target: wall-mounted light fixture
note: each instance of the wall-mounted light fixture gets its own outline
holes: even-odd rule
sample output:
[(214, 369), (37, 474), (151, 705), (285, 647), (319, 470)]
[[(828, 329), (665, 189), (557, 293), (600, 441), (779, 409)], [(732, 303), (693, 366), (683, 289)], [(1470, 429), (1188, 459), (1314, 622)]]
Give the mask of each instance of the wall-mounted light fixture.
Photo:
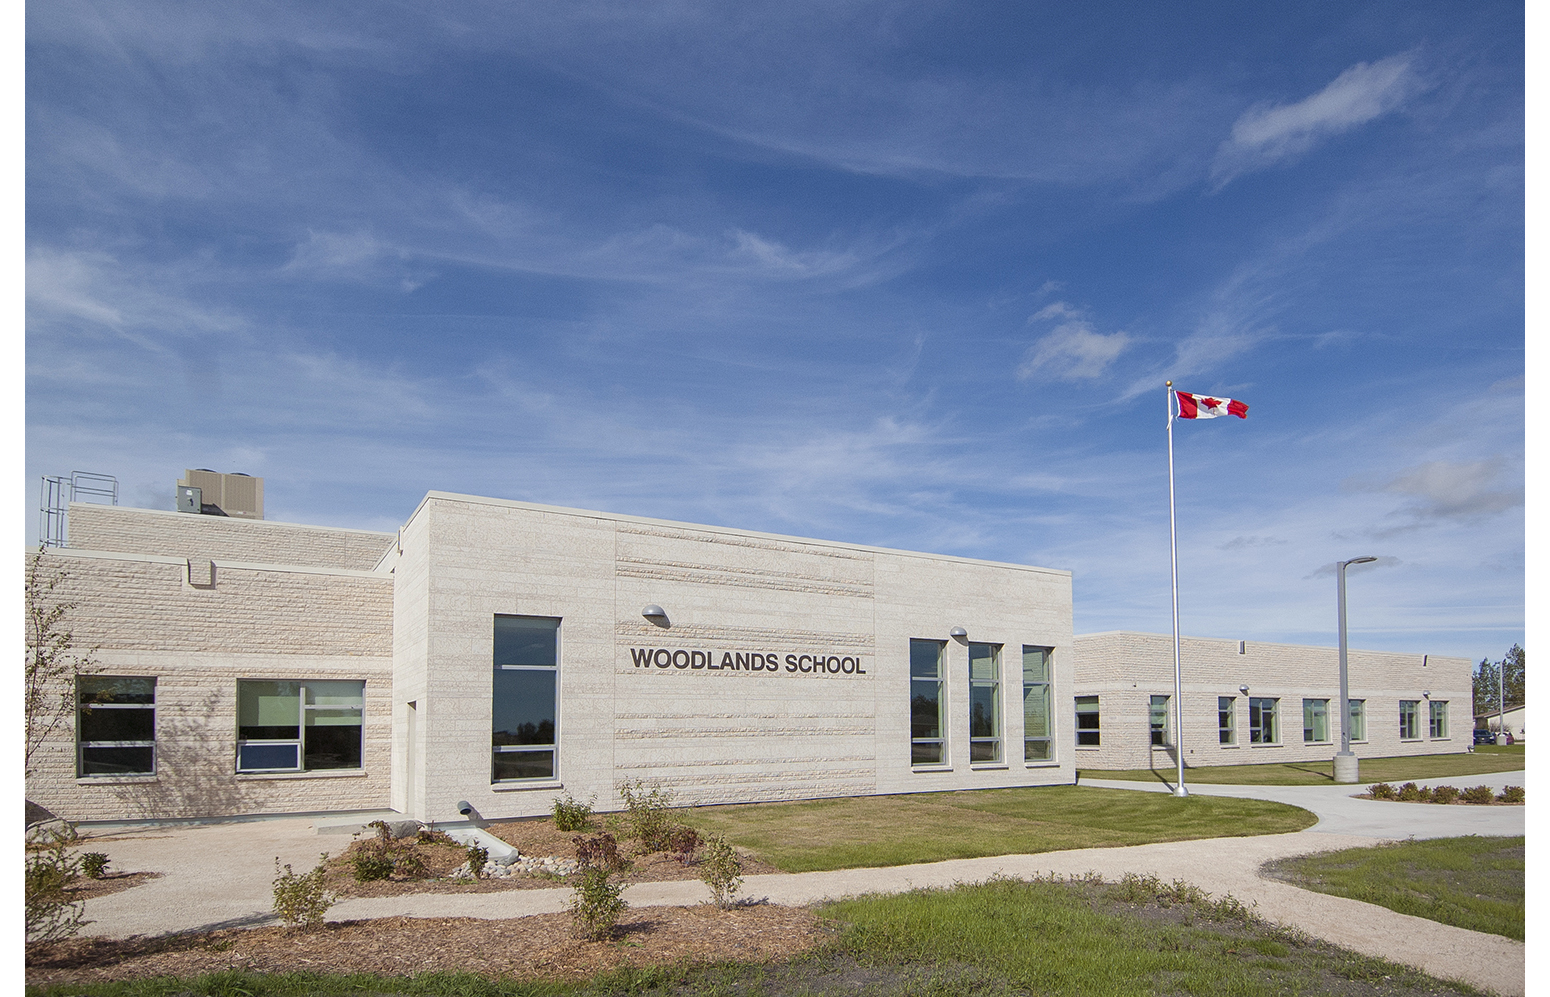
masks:
[(656, 625), (665, 628), (671, 625), (667, 614), (663, 608), (655, 604), (649, 604), (642, 609), (641, 614), (644, 618)]
[(953, 627), (949, 633), (950, 637), (957, 639), (962, 639), (967, 637), (967, 630), (960, 626), (958, 627)]
[(1430, 690), (1423, 690), (1423, 697), (1429, 700), (1430, 694)]
[(1246, 684), (1242, 684), (1239, 688), (1240, 693), (1245, 696), (1249, 693), (1249, 688)]

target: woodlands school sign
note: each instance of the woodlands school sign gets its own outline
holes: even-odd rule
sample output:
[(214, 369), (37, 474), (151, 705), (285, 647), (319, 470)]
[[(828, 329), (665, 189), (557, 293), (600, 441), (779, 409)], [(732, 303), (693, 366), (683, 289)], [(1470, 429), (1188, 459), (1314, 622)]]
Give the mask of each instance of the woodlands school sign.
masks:
[(689, 670), (765, 672), (771, 674), (783, 669), (789, 673), (867, 675), (860, 656), (842, 656), (787, 653), (783, 658), (777, 653), (721, 651), (718, 661), (717, 652), (701, 650), (631, 647), (630, 652), (635, 668), (648, 668)]

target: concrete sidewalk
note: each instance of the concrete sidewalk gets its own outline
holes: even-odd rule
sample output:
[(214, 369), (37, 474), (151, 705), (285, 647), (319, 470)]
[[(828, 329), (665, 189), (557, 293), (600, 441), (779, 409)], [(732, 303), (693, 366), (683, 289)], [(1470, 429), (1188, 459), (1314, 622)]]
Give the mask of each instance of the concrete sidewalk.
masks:
[[(1219, 897), (1229, 893), (1246, 904), (1257, 904), (1260, 915), (1365, 954), (1379, 956), (1508, 996), (1525, 993), (1524, 943), (1443, 925), (1363, 903), (1306, 891), (1259, 876), (1260, 865), (1273, 859), (1407, 838), (1472, 834), (1511, 835), (1523, 833), (1523, 809), (1384, 803), (1348, 799), (1355, 787), (1200, 787), (1194, 793), (1275, 799), (1311, 809), (1322, 818), (1315, 828), (1292, 834), (1214, 839), (961, 860), (889, 868), (749, 876), (743, 894), (781, 904), (806, 904), (833, 897), (977, 881), (993, 876), (1080, 875), (1093, 871), (1115, 881), (1128, 872), (1186, 880)], [(347, 842), (317, 834), (310, 818), (167, 828), (139, 828), (93, 839), (92, 849), (106, 852), (114, 869), (163, 872), (163, 876), (136, 888), (88, 902), (85, 934), (118, 937), (271, 923), (270, 904), (275, 855), (300, 871), (311, 868), (323, 850), (337, 851)], [(474, 894), (431, 894), (344, 900), (329, 911), (331, 921), (390, 916), (504, 918), (561, 911), (569, 888)], [(697, 904), (708, 899), (708, 890), (698, 880), (629, 886), (624, 896), (634, 906)], [(1521, 772), (1469, 779), (1469, 783), (1521, 784)], [(1112, 782), (1114, 788), (1167, 791), (1162, 785)], [(1351, 828), (1373, 828), (1377, 833), (1354, 833)]]

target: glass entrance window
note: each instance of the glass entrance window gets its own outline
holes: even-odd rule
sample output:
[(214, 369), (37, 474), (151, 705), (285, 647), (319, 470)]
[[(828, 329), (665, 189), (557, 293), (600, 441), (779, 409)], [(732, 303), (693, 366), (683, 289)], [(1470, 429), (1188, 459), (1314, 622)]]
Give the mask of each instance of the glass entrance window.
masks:
[(1049, 761), (1054, 759), (1051, 723), (1051, 702), (1050, 648), (1026, 646), (1022, 647), (1025, 761)]
[(999, 686), (1000, 664), (999, 657), (1000, 645), (971, 643), (969, 647), (970, 671), (970, 763), (996, 762), (1001, 760), (1001, 720)]
[(937, 641), (910, 640), (910, 675), (911, 765), (945, 765), (945, 734), (943, 700), (943, 644)]
[(557, 778), (557, 733), (558, 619), (496, 614), (494, 621), (492, 699), (492, 783)]

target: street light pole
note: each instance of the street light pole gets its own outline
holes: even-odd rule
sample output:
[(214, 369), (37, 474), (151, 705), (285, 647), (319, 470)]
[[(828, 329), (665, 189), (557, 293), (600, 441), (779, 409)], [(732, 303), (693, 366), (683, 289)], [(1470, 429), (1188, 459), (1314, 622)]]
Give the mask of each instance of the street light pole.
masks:
[(1356, 783), (1359, 778), (1359, 762), (1350, 748), (1348, 658), (1345, 572), (1349, 565), (1372, 562), (1377, 558), (1370, 556), (1365, 556), (1337, 562), (1337, 602), (1339, 661), (1339, 707), (1340, 713), (1341, 747), (1334, 759), (1334, 778), (1336, 783)]

